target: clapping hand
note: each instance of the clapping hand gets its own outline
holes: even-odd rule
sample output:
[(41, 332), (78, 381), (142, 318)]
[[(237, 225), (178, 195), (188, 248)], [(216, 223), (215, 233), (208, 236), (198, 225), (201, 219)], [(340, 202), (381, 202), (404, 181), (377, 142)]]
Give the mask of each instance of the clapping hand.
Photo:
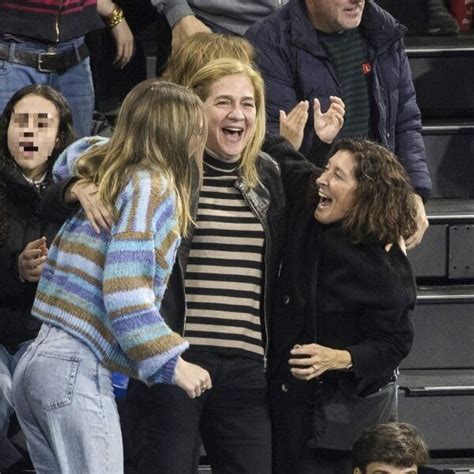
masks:
[(328, 144), (332, 143), (342, 128), (344, 123), (345, 107), (344, 102), (338, 97), (334, 96), (330, 96), (330, 106), (326, 112), (322, 113), (319, 100), (315, 98), (313, 107), (314, 113), (314, 128), (315, 132), (321, 141)]
[(301, 101), (287, 114), (282, 110), (280, 110), (279, 117), (280, 128), (279, 126), (280, 135), (287, 139), (297, 151), (301, 146), (304, 135), (304, 130), (308, 117), (309, 102), (305, 100), (306, 101)]

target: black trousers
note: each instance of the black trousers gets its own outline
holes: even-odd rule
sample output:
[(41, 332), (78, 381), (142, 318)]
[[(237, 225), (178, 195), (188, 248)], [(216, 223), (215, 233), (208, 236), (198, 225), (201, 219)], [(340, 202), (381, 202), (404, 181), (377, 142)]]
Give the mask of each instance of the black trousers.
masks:
[(214, 386), (197, 399), (190, 399), (183, 390), (175, 386), (162, 384), (148, 388), (141, 384), (132, 388), (132, 396), (142, 412), (140, 433), (141, 437), (136, 459), (137, 470), (142, 473), (191, 474), (197, 472), (198, 445), (200, 435), (214, 474), (271, 474), (271, 429), (267, 396), (267, 389), (262, 362), (248, 358), (195, 351), (184, 354), (187, 361), (198, 364), (209, 371)]

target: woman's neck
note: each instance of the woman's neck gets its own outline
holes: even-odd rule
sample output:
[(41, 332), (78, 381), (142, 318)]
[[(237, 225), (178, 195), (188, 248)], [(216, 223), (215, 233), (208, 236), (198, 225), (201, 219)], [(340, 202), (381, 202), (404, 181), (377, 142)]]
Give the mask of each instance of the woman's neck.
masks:
[(28, 169), (24, 169), (20, 168), (20, 170), (27, 181), (32, 184), (37, 184), (41, 183), (45, 179), (47, 172), (47, 165), (43, 166), (33, 169), (34, 170)]

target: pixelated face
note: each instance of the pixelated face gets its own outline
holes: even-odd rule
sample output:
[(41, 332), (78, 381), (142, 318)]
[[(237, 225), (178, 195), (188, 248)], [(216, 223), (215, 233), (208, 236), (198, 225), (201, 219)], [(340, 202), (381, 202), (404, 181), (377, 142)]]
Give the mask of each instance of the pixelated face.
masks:
[[(418, 470), (416, 465), (406, 468), (402, 468), (382, 463), (373, 462), (368, 464), (363, 474), (417, 474)], [(356, 468), (354, 471), (354, 474), (362, 474), (360, 470)]]
[(309, 18), (314, 26), (319, 30), (328, 33), (333, 33), (355, 28), (360, 24), (365, 4), (365, 0), (305, 0)]
[(314, 215), (317, 221), (323, 224), (329, 224), (343, 219), (355, 203), (355, 193), (357, 188), (358, 182), (355, 176), (356, 162), (351, 153), (345, 150), (338, 150), (330, 159), (326, 167), (321, 175), (316, 181), (319, 191), (319, 203), (315, 211)]
[(204, 102), (204, 106), (208, 121), (208, 135), (206, 147), (224, 159), (232, 160), (239, 157), (253, 136), (256, 120), (256, 110), (254, 88), (249, 78), (242, 75), (230, 75), (221, 78), (213, 83), (210, 88), (210, 94)]
[(35, 95), (26, 95), (14, 107), (9, 124), (7, 134), (7, 140), (9, 151), (17, 164), (28, 178), (33, 179), (39, 178), (47, 168), (47, 161), (51, 156), (56, 145), (59, 123), (59, 113), (54, 104), (45, 98)]

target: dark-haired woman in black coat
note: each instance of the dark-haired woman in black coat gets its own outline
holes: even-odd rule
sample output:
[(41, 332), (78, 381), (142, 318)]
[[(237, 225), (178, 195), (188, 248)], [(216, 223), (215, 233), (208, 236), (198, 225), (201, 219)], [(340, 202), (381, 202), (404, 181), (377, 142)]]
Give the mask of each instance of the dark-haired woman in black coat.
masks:
[(413, 194), (402, 167), (394, 155), (381, 146), (366, 140), (346, 139), (337, 144), (325, 169), (315, 182), (318, 195), (317, 205), (307, 200), (308, 178), (301, 176), (301, 183), (294, 183), (287, 244), (279, 278), (278, 296), (272, 315), (269, 367), (271, 404), (274, 436), (274, 473), (339, 473), (352, 472), (348, 461), (352, 444), (363, 429), (372, 424), (394, 420), (397, 412), (395, 375), (398, 365), (411, 349), (413, 330), (409, 317), (416, 298), (414, 275), (401, 242), (414, 231), (416, 211)]

